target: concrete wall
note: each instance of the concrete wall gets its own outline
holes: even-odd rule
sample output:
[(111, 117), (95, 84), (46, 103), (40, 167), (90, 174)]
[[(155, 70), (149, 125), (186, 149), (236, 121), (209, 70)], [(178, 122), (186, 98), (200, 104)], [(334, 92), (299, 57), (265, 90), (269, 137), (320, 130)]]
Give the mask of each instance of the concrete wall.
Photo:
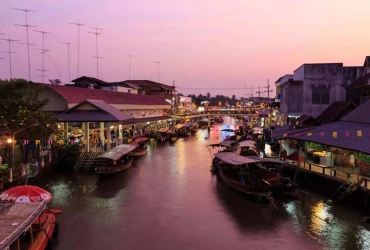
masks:
[(304, 79), (304, 73), (305, 65), (303, 65), (301, 66), (294, 71), (293, 80), (298, 80), (303, 81)]
[[(331, 63), (327, 64), (304, 64), (304, 85), (303, 90), (304, 94), (303, 101), (303, 113), (309, 115), (313, 116), (314, 118), (321, 114), (329, 105), (336, 101), (345, 101), (345, 89), (343, 86), (343, 76), (342, 72), (343, 64), (341, 63)], [(312, 104), (312, 88), (330, 88), (330, 100), (329, 104)], [(302, 66), (294, 72), (297, 73), (297, 77), (300, 77)]]

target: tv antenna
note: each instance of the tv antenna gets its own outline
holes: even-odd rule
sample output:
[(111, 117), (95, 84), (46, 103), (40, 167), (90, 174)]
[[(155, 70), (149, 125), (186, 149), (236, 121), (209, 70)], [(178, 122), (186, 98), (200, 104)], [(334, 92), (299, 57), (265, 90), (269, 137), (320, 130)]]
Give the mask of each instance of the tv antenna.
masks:
[(130, 81), (130, 77), (131, 65), (131, 59), (132, 55), (127, 55), (129, 58), (129, 79)]
[(258, 86), (258, 91), (256, 92), (258, 95), (258, 100), (260, 105), (261, 101), (261, 97), (260, 96), (262, 92), (263, 94), (263, 91), (260, 91), (260, 86)]
[(9, 55), (9, 59), (10, 75), (10, 79), (12, 79), (12, 67), (11, 54), (16, 52), (12, 52), (11, 49), (11, 43), (19, 40), (7, 39), (0, 39), (1, 40), (7, 41), (9, 46), (8, 49), (8, 51), (2, 51), (2, 53), (8, 53)]
[(80, 55), (79, 57), (80, 41), (80, 27), (83, 26), (87, 26), (81, 23), (70, 23), (70, 24), (78, 26), (78, 42), (77, 57), (77, 79), (79, 76), (79, 61)]
[(52, 59), (46, 52), (50, 52), (50, 50), (48, 49), (44, 50), (41, 50), (43, 51), (39, 54), (44, 54), (48, 57), (55, 67), (57, 69), (58, 73), (58, 78), (60, 81), (60, 71), (56, 64), (55, 63)]
[(23, 11), (25, 13), (26, 19), (26, 24), (24, 25), (16, 24), (14, 25), (19, 26), (26, 27), (27, 42), (28, 58), (28, 65), (29, 77), (29, 81), (31, 81), (31, 71), (30, 54), (30, 50), (29, 46), (31, 45), (29, 42), (29, 32), (28, 32), (30, 27), (35, 27), (37, 26), (28, 25), (28, 12), (35, 12), (34, 10), (26, 9), (13, 8), (14, 10)]
[[(52, 33), (44, 31), (36, 30), (32, 30), (35, 32), (41, 33), (42, 35), (42, 51), (45, 51), (44, 46), (45, 34), (52, 34)], [(46, 53), (42, 53), (43, 57), (42, 55), (42, 69), (44, 72), (44, 54)], [(42, 83), (44, 83), (43, 77), (42, 79)]]
[(74, 43), (67, 42), (63, 42), (62, 44), (66, 44), (68, 48), (68, 64), (69, 78), (69, 83), (68, 81), (69, 85), (71, 81), (70, 80), (70, 52), (69, 54), (70, 50), (70, 45)]
[(96, 30), (94, 31), (96, 32), (88, 32), (94, 34), (95, 34), (96, 38), (96, 56), (92, 56), (96, 58), (97, 62), (97, 80), (99, 77), (99, 59), (103, 57), (99, 57), (98, 50), (98, 35), (100, 35), (103, 33), (99, 33), (98, 30), (102, 31), (104, 29), (93, 27), (89, 27)]
[(38, 75), (36, 76), (47, 77), (44, 75), (44, 71), (45, 72), (49, 70), (38, 69), (34, 69), (36, 70), (42, 73), (40, 74), (42, 75)]
[(161, 62), (157, 61), (156, 62), (158, 66), (158, 74), (159, 84), (160, 82), (160, 63)]

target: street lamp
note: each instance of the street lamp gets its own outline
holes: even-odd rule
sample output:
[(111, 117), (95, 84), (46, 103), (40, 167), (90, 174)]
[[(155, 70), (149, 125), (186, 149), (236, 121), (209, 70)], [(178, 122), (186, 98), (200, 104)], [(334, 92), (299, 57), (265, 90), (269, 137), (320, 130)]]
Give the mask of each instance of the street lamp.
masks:
[(11, 168), (13, 168), (14, 167), (15, 157), (14, 153), (15, 149), (15, 134), (16, 134), (29, 128), (32, 127), (38, 126), (39, 125), (37, 122), (33, 124), (24, 128), (13, 133), (12, 140), (12, 161)]

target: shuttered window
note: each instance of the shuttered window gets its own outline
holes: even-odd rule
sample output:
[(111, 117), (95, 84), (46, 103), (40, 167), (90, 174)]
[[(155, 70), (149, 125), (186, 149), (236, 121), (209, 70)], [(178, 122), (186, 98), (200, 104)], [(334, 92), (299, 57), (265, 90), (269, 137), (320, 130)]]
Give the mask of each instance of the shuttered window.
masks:
[(330, 89), (312, 89), (312, 104), (330, 104)]

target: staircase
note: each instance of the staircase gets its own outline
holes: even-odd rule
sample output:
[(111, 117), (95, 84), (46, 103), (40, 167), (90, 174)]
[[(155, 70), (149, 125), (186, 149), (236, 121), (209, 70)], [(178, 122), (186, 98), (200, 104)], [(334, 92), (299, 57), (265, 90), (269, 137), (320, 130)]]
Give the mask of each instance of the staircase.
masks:
[(362, 179), (356, 182), (351, 182), (350, 180), (351, 178), (349, 177), (346, 181), (341, 184), (339, 188), (333, 193), (329, 199), (330, 200), (334, 201), (332, 202), (337, 202), (348, 196), (354, 192), (358, 187), (360, 187), (364, 180)]
[(107, 162), (108, 159), (100, 158), (96, 158), (96, 157), (98, 154), (96, 145), (92, 150), (91, 152), (86, 152), (86, 148), (84, 148), (79, 157), (74, 167), (74, 171), (76, 172), (80, 170), (82, 167), (83, 171), (89, 171), (91, 167), (101, 166), (102, 165)]

